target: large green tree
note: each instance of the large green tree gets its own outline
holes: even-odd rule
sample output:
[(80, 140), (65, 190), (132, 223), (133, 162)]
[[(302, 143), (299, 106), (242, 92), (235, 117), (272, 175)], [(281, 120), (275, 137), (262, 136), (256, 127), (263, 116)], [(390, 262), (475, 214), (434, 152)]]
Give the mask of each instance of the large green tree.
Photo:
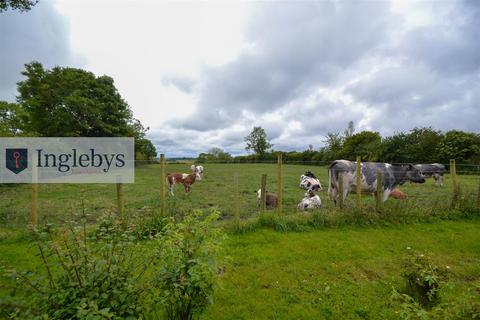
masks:
[(244, 139), (246, 143), (246, 147), (245, 148), (247, 151), (252, 150), (257, 154), (255, 155), (264, 156), (268, 149), (272, 148), (274, 146), (268, 140), (264, 128), (260, 127), (254, 127), (251, 133), (247, 136)]
[(24, 66), (27, 68), (22, 73), (27, 79), (18, 83), (18, 101), (28, 115), (25, 124), (26, 129), (41, 136), (54, 136), (73, 137), (77, 136), (94, 137), (132, 136), (135, 132), (135, 122), (128, 104), (123, 100), (114, 85), (113, 79), (107, 76), (96, 77), (93, 73), (79, 69), (56, 67), (50, 70), (45, 70), (39, 62), (33, 62)]
[(80, 137), (134, 137), (136, 144), (135, 152), (139, 159), (151, 159), (156, 156), (156, 150), (152, 143), (145, 137), (147, 130), (138, 120), (133, 118), (131, 109), (115, 87), (113, 79), (105, 75), (97, 77), (92, 73), (81, 69), (57, 67), (47, 71), (39, 62), (33, 62), (25, 65), (25, 71), (21, 73), (27, 78), (18, 83), (18, 95), (17, 99), (23, 114), (21, 128), (37, 136)]
[(345, 138), (343, 145), (342, 152), (342, 156), (346, 159), (355, 160), (357, 156), (361, 156), (362, 160), (367, 161), (378, 161), (380, 153), (381, 135), (377, 132), (367, 131), (363, 131)]
[(448, 163), (449, 159), (455, 159), (457, 163), (476, 162), (480, 161), (480, 134), (465, 132), (457, 130), (452, 130), (447, 132), (446, 133), (444, 139), (439, 143), (436, 151), (440, 160), (444, 163)]

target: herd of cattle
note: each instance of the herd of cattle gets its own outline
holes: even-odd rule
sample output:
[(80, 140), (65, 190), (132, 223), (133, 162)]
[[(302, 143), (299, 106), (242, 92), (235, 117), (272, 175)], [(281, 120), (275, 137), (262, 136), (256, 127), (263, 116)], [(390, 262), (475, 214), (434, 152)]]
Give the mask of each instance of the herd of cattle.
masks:
[[(445, 165), (436, 163), (430, 164), (402, 165), (398, 165), (386, 163), (368, 162), (360, 162), (361, 172), (361, 191), (372, 194), (376, 197), (377, 183), (377, 173), (381, 171), (383, 189), (381, 202), (385, 202), (390, 197), (401, 199), (405, 199), (406, 195), (401, 192), (397, 187), (407, 182), (420, 183), (425, 183), (425, 178), (433, 177), (436, 186), (443, 186), (443, 176), (446, 171)], [(330, 199), (337, 205), (340, 197), (344, 200), (350, 192), (355, 192), (356, 188), (356, 169), (357, 165), (355, 161), (341, 160), (335, 160), (328, 166), (328, 174), (329, 178), (328, 193)], [(323, 205), (320, 198), (315, 192), (323, 190), (319, 180), (312, 172), (308, 171), (300, 176), (300, 188), (307, 190), (303, 198), (297, 207), (301, 210), (306, 210), (319, 208)], [(181, 173), (171, 173), (167, 175), (167, 184), (171, 195), (173, 196), (173, 186), (178, 183), (183, 185), (186, 193), (190, 192), (190, 186), (197, 180), (201, 180), (203, 176), (204, 170), (203, 166), (199, 166), (191, 165), (191, 174)], [(276, 193), (266, 191), (266, 203), (267, 207), (277, 207), (278, 203), (278, 197)], [(259, 205), (261, 200), (261, 189), (258, 189), (257, 194)], [(343, 190), (340, 190), (340, 179), (342, 179)]]

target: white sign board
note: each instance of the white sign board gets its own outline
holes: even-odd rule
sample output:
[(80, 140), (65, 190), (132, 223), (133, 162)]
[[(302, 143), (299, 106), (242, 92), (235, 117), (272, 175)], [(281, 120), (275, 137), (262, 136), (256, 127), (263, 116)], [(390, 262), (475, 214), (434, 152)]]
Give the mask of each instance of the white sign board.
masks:
[(83, 138), (0, 138), (0, 183), (130, 183), (134, 183), (134, 138)]

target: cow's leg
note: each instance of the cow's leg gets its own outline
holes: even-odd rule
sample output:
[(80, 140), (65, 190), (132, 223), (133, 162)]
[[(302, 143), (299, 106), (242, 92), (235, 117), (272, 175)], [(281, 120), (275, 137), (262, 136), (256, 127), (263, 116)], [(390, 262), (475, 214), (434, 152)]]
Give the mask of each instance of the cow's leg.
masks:
[(334, 187), (330, 186), (328, 191), (329, 197), (334, 203), (335, 207), (337, 204), (337, 197), (338, 191), (336, 187)]
[(435, 173), (434, 172), (433, 177), (435, 181), (435, 185), (438, 186), (444, 185), (443, 184), (441, 180), (442, 177), (439, 174)]
[(439, 181), (438, 179), (439, 183), (439, 186), (443, 186), (443, 175), (439, 175)]
[(384, 202), (388, 199), (391, 192), (391, 189), (384, 189), (382, 196), (382, 203), (386, 203)]
[(343, 197), (343, 202), (345, 205), (345, 201), (347, 196), (349, 192), (349, 188), (347, 187), (345, 187), (345, 180), (344, 183), (344, 188), (341, 196)]
[(175, 182), (175, 177), (174, 179), (173, 177), (171, 182), (167, 177), (167, 183), (169, 191), (169, 194), (172, 196), (174, 196), (173, 190), (173, 186)]

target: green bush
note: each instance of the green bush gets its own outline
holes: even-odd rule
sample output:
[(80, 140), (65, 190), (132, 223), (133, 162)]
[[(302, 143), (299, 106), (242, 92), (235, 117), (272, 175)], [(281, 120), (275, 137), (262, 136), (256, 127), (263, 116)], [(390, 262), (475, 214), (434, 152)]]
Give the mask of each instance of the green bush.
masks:
[(439, 303), (440, 299), (439, 293), (441, 281), (446, 279), (447, 273), (449, 266), (441, 267), (435, 264), (428, 255), (421, 253), (417, 253), (407, 247), (408, 254), (404, 261), (402, 275), (406, 281), (406, 293), (413, 298), (419, 303), (424, 306), (431, 307)]
[(210, 214), (205, 214), (200, 211), (195, 211), (191, 214), (186, 216), (182, 222), (175, 223), (173, 219), (163, 228), (162, 235), (158, 237), (158, 257), (159, 267), (155, 274), (155, 281), (153, 285), (156, 290), (156, 295), (153, 300), (163, 306), (165, 310), (165, 318), (170, 319), (177, 319), (182, 320), (191, 319), (197, 314), (201, 313), (213, 300), (214, 289), (217, 284), (219, 268), (219, 260), (221, 253), (221, 242), (224, 237), (219, 228), (213, 227), (219, 216), (218, 212), (214, 211)]
[(480, 296), (478, 293), (479, 288), (478, 287), (474, 290), (478, 292), (474, 295), (462, 296), (459, 300), (447, 303), (443, 303), (427, 310), (413, 298), (411, 296), (398, 292), (394, 287), (392, 293), (391, 300), (393, 304), (398, 306), (398, 311), (396, 311), (399, 319), (406, 320), (446, 320), (471, 320), (480, 319)]
[(44, 230), (34, 232), (39, 253), (46, 275), (45, 277), (29, 272), (17, 272), (13, 270), (9, 270), (10, 277), (24, 290), (19, 291), (22, 295), (9, 304), (8, 316), (14, 318), (63, 319), (141, 319), (144, 311), (141, 302), (144, 289), (138, 284), (152, 260), (146, 260), (132, 242), (132, 237), (126, 232), (109, 232), (103, 235), (100, 241), (95, 237), (89, 239), (84, 223), (83, 227), (75, 227), (71, 224), (69, 230), (63, 230), (59, 233), (55, 232), (51, 226), (47, 226)]

